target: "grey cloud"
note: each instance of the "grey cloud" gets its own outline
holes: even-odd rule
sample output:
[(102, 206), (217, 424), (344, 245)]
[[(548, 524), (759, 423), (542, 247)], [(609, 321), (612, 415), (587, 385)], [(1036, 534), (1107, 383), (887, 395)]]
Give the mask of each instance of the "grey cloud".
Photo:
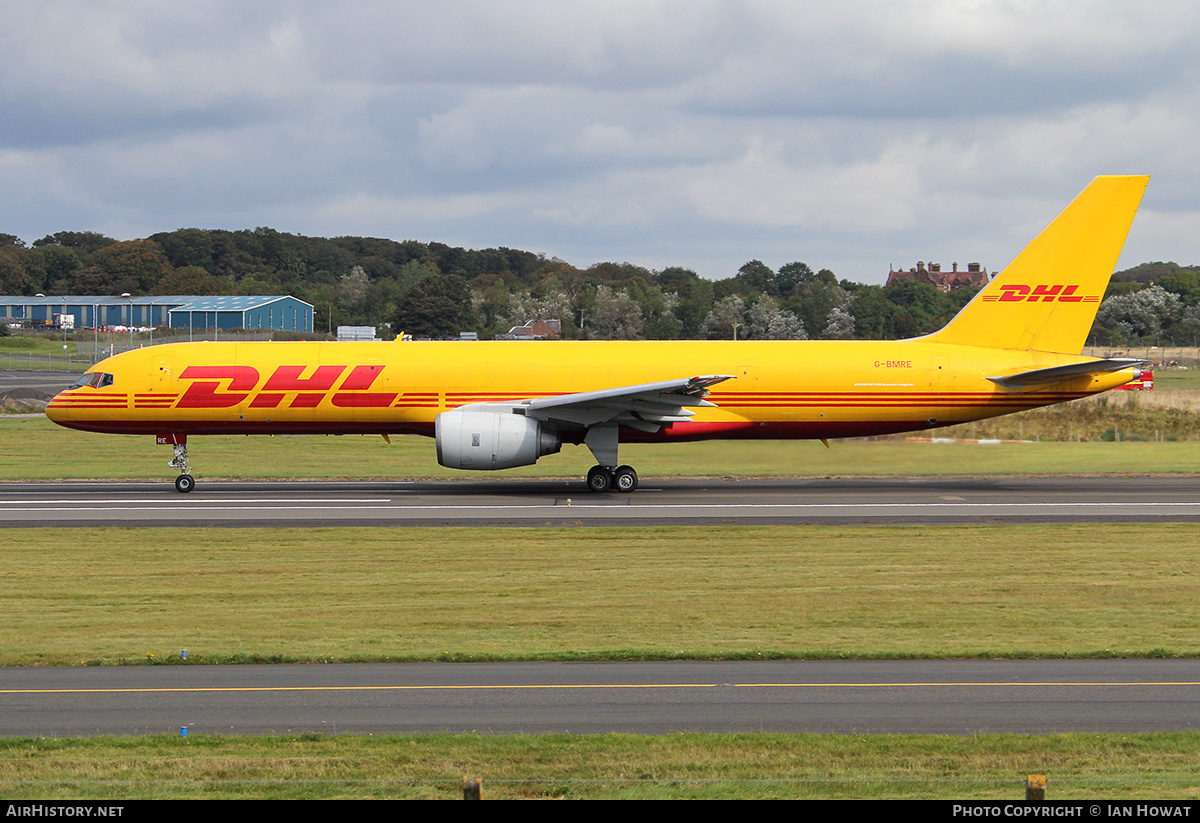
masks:
[(330, 3), (206, 0), (186, 4), (82, 2), (11, 4), (0, 43), (0, 186), (14, 193), (0, 209), (0, 230), (32, 237), (67, 228), (91, 228), (127, 237), (188, 225), (237, 228), (266, 225), (313, 234), (380, 233), (468, 245), (526, 246), (585, 265), (600, 259), (661, 261), (725, 277), (746, 259), (805, 260), (848, 277), (881, 279), (886, 264), (1017, 248), (1096, 173), (1148, 171), (1156, 175), (1146, 202), (1162, 257), (1197, 252), (1186, 227), (1200, 183), (1192, 137), (1200, 123), (1193, 44), (1200, 26), (1191, 4), (945, 2), (600, 2), (583, 5), (554, 2)]

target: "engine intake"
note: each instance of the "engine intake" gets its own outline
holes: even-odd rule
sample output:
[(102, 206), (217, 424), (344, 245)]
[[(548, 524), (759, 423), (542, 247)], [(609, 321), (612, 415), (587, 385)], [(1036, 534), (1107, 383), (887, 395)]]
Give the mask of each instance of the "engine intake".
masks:
[(494, 470), (535, 464), (541, 456), (557, 453), (561, 448), (561, 437), (537, 420), (513, 413), (513, 407), (490, 410), (473, 409), (466, 407), (437, 415), (435, 419), (436, 450), (439, 464), (453, 469)]

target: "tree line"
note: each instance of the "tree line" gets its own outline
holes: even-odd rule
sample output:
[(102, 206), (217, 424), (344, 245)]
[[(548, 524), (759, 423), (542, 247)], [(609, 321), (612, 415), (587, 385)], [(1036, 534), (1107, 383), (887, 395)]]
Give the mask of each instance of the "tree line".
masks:
[[(314, 238), (263, 228), (233, 231), (187, 228), (122, 242), (95, 232), (59, 232), (27, 244), (15, 235), (0, 234), (0, 294), (188, 295), (291, 294), (314, 305), (317, 331), (332, 331), (339, 325), (373, 325), (386, 337), (401, 330), (419, 337), (446, 337), (472, 330), (485, 340), (534, 319), (560, 319), (564, 338), (589, 339), (897, 339), (929, 333), (945, 325), (977, 291), (969, 288), (946, 293), (914, 279), (887, 286), (856, 283), (796, 260), (774, 269), (752, 259), (725, 279), (708, 280), (681, 266), (655, 271), (629, 263), (604, 262), (580, 269), (560, 259), (509, 248), (473, 250), (443, 244), (356, 237)], [(1200, 268), (1154, 262), (1115, 275), (1092, 334), (1095, 344), (1144, 343), (1165, 335), (1188, 341), (1200, 333)]]

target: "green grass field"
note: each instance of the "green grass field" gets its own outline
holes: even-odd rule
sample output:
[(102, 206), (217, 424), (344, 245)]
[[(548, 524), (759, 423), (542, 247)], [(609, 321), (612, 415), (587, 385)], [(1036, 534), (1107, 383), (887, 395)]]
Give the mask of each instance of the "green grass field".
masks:
[(1192, 390), (1200, 390), (1200, 368), (1192, 368), (1188, 369), (1160, 369), (1155, 371), (1154, 375), (1155, 391)]
[(0, 787), (6, 802), (81, 797), (105, 800), (140, 798), (235, 798), (312, 799), (367, 798), (457, 799), (464, 775), (482, 776), (484, 799), (958, 799), (1023, 801), (1026, 774), (1048, 774), (1047, 800), (1103, 798), (1120, 801), (1154, 799), (1196, 800), (1200, 733), (1177, 734), (1097, 734), (932, 736), (772, 734), (574, 735), (505, 736), (501, 735), (338, 736), (172, 737), (0, 740)]
[(1115, 530), (1087, 525), (1041, 525), (861, 527), (462, 528), (212, 529), (6, 529), (0, 612), (0, 665), (178, 663), (183, 648), (191, 664), (250, 661), (351, 661), (551, 659), (649, 659), (1141, 656), (1200, 655), (1200, 613), (1194, 606), (1200, 575), (1193, 525), (1128, 525)]
[[(705, 476), (788, 477), (1068, 474), (1192, 474), (1200, 464), (1200, 440), (1168, 442), (1043, 442), (984, 444), (854, 440), (833, 442), (829, 449), (814, 441), (720, 441), (680, 444), (631, 444), (621, 446), (622, 461), (632, 464), (644, 478)], [(390, 446), (377, 436), (211, 436), (190, 438), (189, 459), (200, 482), (211, 479), (406, 479), (429, 478), (502, 481), (512, 477), (583, 477), (594, 462), (586, 448), (572, 445), (532, 466), (497, 472), (461, 472), (438, 466), (432, 439), (412, 436), (394, 437)], [(41, 417), (0, 416), (0, 480), (150, 479), (170, 482), (176, 473), (166, 467), (172, 449), (155, 445), (152, 437), (91, 434), (64, 429)]]

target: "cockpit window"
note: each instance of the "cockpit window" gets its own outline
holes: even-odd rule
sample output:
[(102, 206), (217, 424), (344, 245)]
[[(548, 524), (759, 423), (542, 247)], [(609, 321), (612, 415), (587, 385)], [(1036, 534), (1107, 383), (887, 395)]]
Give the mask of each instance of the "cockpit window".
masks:
[(91, 372), (83, 374), (71, 387), (71, 389), (77, 389), (85, 386), (95, 388), (111, 386), (114, 381), (113, 375), (108, 373)]

